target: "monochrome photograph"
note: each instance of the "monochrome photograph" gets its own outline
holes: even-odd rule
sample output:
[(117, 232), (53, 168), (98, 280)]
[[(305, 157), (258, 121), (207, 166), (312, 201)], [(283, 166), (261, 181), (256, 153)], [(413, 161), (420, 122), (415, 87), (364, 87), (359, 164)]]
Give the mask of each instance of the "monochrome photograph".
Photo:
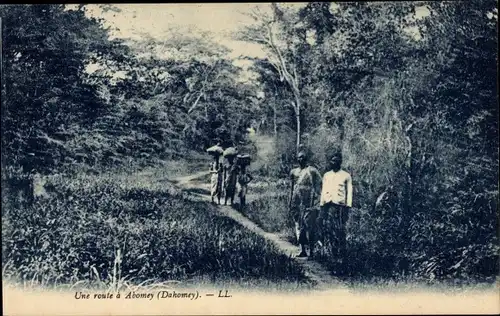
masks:
[(498, 2), (494, 0), (463, 1), (384, 1), (256, 3), (0, 4), (1, 36), (2, 278), (5, 315), (286, 314), (333, 314), (491, 313), (500, 313), (498, 219)]

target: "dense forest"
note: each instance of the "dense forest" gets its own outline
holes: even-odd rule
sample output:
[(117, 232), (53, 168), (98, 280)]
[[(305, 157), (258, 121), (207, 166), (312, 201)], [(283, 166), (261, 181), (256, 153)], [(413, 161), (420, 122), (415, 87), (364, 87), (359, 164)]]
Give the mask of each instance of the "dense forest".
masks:
[[(254, 80), (238, 80), (244, 70), (227, 57), (228, 49), (206, 34), (198, 35), (172, 30), (169, 38), (161, 42), (146, 36), (139, 40), (112, 38), (103, 21), (88, 15), (84, 5), (69, 9), (62, 5), (1, 5), (3, 63), (2, 84), (2, 202), (18, 199), (19, 184), (36, 174), (47, 175), (86, 172), (99, 173), (119, 168), (155, 166), (164, 161), (185, 161), (221, 139), (243, 147), (250, 143), (245, 131), (250, 127), (273, 140), (273, 150), (265, 160), (253, 165), (253, 172), (268, 179), (286, 178), (299, 146), (305, 146), (311, 152), (313, 163), (324, 173), (326, 166), (326, 156), (333, 147), (343, 151), (345, 168), (352, 174), (355, 188), (353, 213), (349, 226), (349, 245), (357, 256), (353, 269), (364, 275), (401, 275), (430, 280), (440, 278), (490, 280), (498, 274), (498, 181), (497, 0), (475, 0), (466, 2), (312, 2), (300, 7), (269, 3), (269, 10), (249, 13), (254, 23), (234, 31), (233, 39), (261, 44), (268, 58), (250, 58)], [(3, 243), (3, 261), (19, 250)], [(121, 11), (117, 6), (100, 5), (106, 10)], [(90, 64), (98, 66), (96, 71), (87, 71)], [(12, 207), (22, 208), (15, 200)]]

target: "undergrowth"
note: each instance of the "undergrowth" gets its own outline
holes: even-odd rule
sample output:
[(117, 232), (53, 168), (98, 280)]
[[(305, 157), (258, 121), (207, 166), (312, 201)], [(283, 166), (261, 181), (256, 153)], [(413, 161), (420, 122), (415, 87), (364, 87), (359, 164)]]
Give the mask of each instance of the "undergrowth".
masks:
[[(332, 254), (326, 245), (316, 248), (317, 260), (326, 266), (332, 274), (351, 284), (373, 283), (384, 284), (388, 282), (407, 282), (423, 284), (436, 284), (455, 285), (490, 283), (495, 282), (498, 271), (498, 247), (494, 240), (475, 241), (471, 240), (453, 244), (449, 242), (453, 235), (460, 236), (461, 232), (450, 228), (442, 233), (437, 232), (435, 227), (423, 221), (419, 213), (414, 213), (407, 223), (401, 222), (392, 212), (376, 209), (372, 210), (365, 207), (353, 207), (347, 226), (347, 253), (342, 258)], [(249, 192), (249, 204), (243, 213), (266, 231), (283, 234), (287, 237), (291, 237), (291, 224), (287, 223), (288, 213), (288, 187), (280, 180), (274, 183), (264, 182), (254, 183)], [(419, 229), (426, 229), (428, 236), (432, 237), (433, 243), (427, 247), (419, 237), (420, 232), (416, 229), (417, 224)], [(447, 212), (443, 211), (443, 217)]]
[(243, 282), (300, 283), (305, 280), (301, 269), (291, 258), (279, 253), (275, 246), (260, 237), (248, 231), (232, 220), (218, 215), (214, 207), (206, 203), (193, 201), (167, 182), (156, 182), (146, 177), (147, 171), (142, 182), (137, 180), (137, 176), (120, 176), (111, 174), (107, 176), (82, 175), (70, 178), (63, 175), (52, 176), (46, 185), (50, 189), (48, 197), (35, 199), (34, 204), (4, 209), (2, 224), (2, 256), (4, 278), (34, 285), (95, 285), (101, 287), (116, 288), (175, 281), (182, 282), (201, 278), (215, 282)]

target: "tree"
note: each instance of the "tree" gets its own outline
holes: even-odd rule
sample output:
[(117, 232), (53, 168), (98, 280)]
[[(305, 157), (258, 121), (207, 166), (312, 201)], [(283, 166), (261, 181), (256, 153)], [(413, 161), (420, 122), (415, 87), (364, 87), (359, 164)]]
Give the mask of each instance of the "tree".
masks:
[[(290, 103), (294, 110), (296, 121), (296, 147), (298, 151), (301, 143), (301, 112), (303, 100), (301, 93), (301, 79), (297, 70), (297, 65), (298, 61), (301, 57), (300, 53), (295, 44), (300, 38), (301, 31), (295, 25), (297, 21), (292, 14), (280, 8), (275, 2), (271, 4), (271, 14), (263, 12), (257, 8), (249, 15), (258, 23), (254, 26), (249, 26), (239, 31), (235, 38), (264, 45), (268, 53), (268, 61), (275, 69), (279, 75), (280, 80), (286, 82), (292, 93), (293, 99)], [(299, 35), (295, 36), (296, 31)]]
[[(169, 138), (169, 142), (176, 141), (175, 151), (182, 151), (188, 148), (203, 150), (217, 138), (230, 138), (232, 142), (237, 142), (242, 136), (243, 127), (249, 120), (256, 109), (252, 99), (255, 94), (249, 86), (239, 81), (241, 69), (235, 66), (227, 56), (228, 49), (218, 44), (206, 34), (193, 29), (191, 33), (178, 29), (171, 29), (160, 39), (144, 35), (141, 40), (130, 41), (133, 53), (121, 68), (125, 73), (124, 78), (118, 80), (111, 90), (113, 95), (123, 95), (126, 103), (134, 104), (138, 112), (148, 112), (153, 103), (158, 115), (156, 123), (150, 122), (149, 126), (159, 125)], [(171, 151), (173, 147), (167, 146), (163, 150)], [(241, 108), (248, 109), (243, 112)]]
[(74, 126), (85, 126), (111, 109), (102, 102), (93, 84), (89, 83), (85, 68), (90, 60), (108, 59), (114, 56), (114, 51), (122, 50), (122, 44), (119, 40), (109, 41), (107, 32), (97, 20), (85, 18), (84, 7), (80, 6), (78, 10), (66, 10), (64, 5), (9, 5), (0, 7), (0, 12), (4, 25), (4, 72), (5, 76), (4, 99), (2, 121), (3, 132), (2, 143), (4, 163), (23, 167), (26, 172), (33, 168), (42, 171), (47, 171), (65, 159), (66, 150), (64, 143), (70, 136), (66, 132)]
[[(341, 3), (334, 6), (320, 3), (309, 3), (296, 11), (273, 5), (270, 12), (254, 14), (255, 24), (239, 34), (240, 38), (262, 44), (268, 51), (269, 59), (256, 62), (255, 68), (271, 111), (262, 113), (268, 121), (274, 119), (279, 101), (300, 99), (300, 127), (301, 141), (314, 149), (316, 162), (323, 168), (327, 163), (321, 152), (340, 146), (344, 152), (346, 168), (352, 171), (357, 182), (359, 216), (353, 220), (353, 247), (375, 250), (369, 257), (381, 256), (380, 272), (407, 271), (428, 277), (477, 273), (489, 274), (497, 257), (494, 252), (497, 187), (498, 144), (496, 140), (498, 119), (496, 76), (497, 14), (495, 1), (478, 1), (471, 3)], [(282, 126), (294, 126), (293, 122), (286, 119)], [(286, 117), (286, 111), (280, 108), (279, 113)], [(296, 78), (300, 84), (294, 87)]]

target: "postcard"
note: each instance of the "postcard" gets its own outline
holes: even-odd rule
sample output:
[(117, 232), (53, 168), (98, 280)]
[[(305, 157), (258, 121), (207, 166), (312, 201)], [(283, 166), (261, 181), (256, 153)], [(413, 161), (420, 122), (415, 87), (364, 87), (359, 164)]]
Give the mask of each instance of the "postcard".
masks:
[(476, 0), (464, 3), (455, 1), (254, 3), (58, 4), (1, 4), (2, 200), (2, 290), (4, 315), (237, 315), (496, 314), (500, 313), (499, 288), (498, 197), (498, 102), (497, 79), (498, 13), (496, 1)]

